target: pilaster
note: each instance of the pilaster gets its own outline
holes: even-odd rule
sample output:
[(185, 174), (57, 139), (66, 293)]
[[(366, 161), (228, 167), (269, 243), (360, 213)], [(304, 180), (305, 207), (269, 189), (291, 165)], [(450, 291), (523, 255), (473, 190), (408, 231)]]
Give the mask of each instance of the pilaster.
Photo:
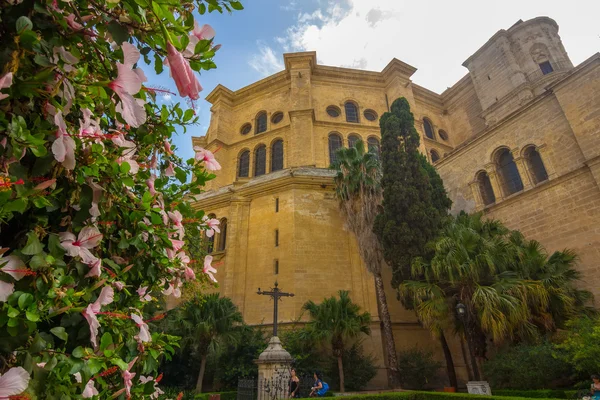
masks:
[(487, 173), (491, 183), (494, 193), (496, 200), (496, 202), (501, 202), (504, 198), (504, 194), (501, 187), (496, 170), (496, 167), (494, 163), (489, 163), (484, 166)]
[(250, 199), (240, 196), (234, 196), (231, 200), (229, 212), (228, 229), (228, 234), (229, 240), (226, 259), (227, 261), (223, 295), (231, 298), (238, 307), (243, 316), (244, 312), (245, 300), (245, 287), (247, 268), (247, 256), (250, 206)]
[(548, 176), (548, 180), (551, 180), (557, 177), (556, 170), (553, 161), (551, 160), (550, 153), (546, 144), (542, 144), (538, 146), (537, 145), (536, 150), (540, 156), (545, 169)]
[(475, 180), (469, 183), (470, 188), (472, 192), (473, 198), (475, 202), (475, 206), (477, 212), (484, 208), (484, 204), (481, 195), (479, 185), (479, 181)]
[(513, 159), (515, 163), (521, 179), (523, 186), (523, 190), (527, 190), (533, 187), (533, 181), (531, 178), (528, 166), (527, 166), (524, 158), (520, 156), (519, 148), (511, 149), (511, 154), (513, 155)]

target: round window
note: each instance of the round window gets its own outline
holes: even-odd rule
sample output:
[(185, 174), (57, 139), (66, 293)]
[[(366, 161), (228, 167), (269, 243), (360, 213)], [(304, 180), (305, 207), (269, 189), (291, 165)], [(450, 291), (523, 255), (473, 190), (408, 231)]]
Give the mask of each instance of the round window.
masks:
[(335, 118), (335, 117), (339, 117), (340, 113), (340, 109), (338, 107), (334, 106), (330, 106), (328, 107), (327, 107), (326, 111), (328, 115)]
[(276, 124), (282, 121), (284, 116), (282, 112), (277, 112), (272, 116), (271, 120), (273, 124)]
[(252, 128), (252, 127), (250, 123), (245, 123), (241, 128), (240, 133), (243, 135), (245, 135), (251, 132)]
[(376, 112), (370, 109), (368, 109), (364, 111), (364, 116), (367, 120), (372, 121), (376, 121), (378, 117)]
[(448, 139), (448, 135), (444, 130), (440, 130), (439, 129), (438, 134), (442, 140), (447, 141)]

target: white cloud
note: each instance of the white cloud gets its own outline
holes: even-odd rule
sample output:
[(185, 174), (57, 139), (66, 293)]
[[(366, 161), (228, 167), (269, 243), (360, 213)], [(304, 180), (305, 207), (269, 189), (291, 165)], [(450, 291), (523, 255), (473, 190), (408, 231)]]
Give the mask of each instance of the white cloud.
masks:
[[(480, 2), (473, 0), (463, 0), (456, 2), (424, 0), (417, 2), (405, 0), (320, 0), (317, 8), (299, 13), (294, 24), (280, 37), (275, 38), (274, 45), (286, 52), (315, 50), (320, 64), (380, 71), (395, 57), (416, 67), (419, 71), (412, 77), (417, 83), (437, 92), (441, 92), (447, 87), (452, 85), (468, 72), (462, 63), (500, 29), (507, 29), (520, 19), (526, 20), (538, 16), (549, 16), (557, 21), (564, 44), (574, 63), (579, 63), (597, 51), (598, 45), (596, 16), (600, 14), (600, 3), (595, 0), (581, 0), (576, 7), (570, 7), (563, 2), (544, 0), (508, 0), (498, 3), (487, 3), (485, 7)], [(265, 74), (283, 69), (281, 53), (261, 42), (258, 55), (253, 58), (251, 66)]]
[(267, 76), (283, 70), (284, 66), (282, 57), (278, 54), (276, 55), (273, 49), (264, 43), (259, 41), (257, 44), (259, 49), (259, 53), (254, 55), (249, 61), (249, 65), (263, 76)]

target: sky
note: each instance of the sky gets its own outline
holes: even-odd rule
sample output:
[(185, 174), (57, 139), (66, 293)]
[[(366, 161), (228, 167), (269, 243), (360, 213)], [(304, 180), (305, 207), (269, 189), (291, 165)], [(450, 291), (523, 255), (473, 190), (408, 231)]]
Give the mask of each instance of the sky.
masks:
[[(415, 83), (440, 94), (469, 72), (461, 64), (500, 29), (508, 29), (520, 19), (525, 20), (540, 16), (548, 16), (558, 23), (560, 36), (573, 64), (577, 65), (600, 50), (600, 0), (504, 0), (500, 1), (472, 0), (415, 0), (241, 0), (246, 9), (229, 14), (211, 13), (196, 17), (200, 24), (209, 24), (217, 31), (214, 43), (223, 45), (214, 58), (218, 69), (201, 72), (200, 81), (204, 89), (195, 108), (201, 122), (175, 137), (176, 152), (185, 159), (193, 157), (191, 137), (204, 135), (210, 121), (210, 105), (204, 98), (219, 84), (237, 90), (284, 69), (282, 53), (300, 51), (316, 51), (318, 64), (381, 71), (394, 56), (418, 69), (412, 78)], [(160, 86), (177, 92), (167, 70), (159, 77), (144, 67), (148, 74), (148, 86)], [(177, 96), (165, 96), (158, 101), (177, 102), (183, 100)]]

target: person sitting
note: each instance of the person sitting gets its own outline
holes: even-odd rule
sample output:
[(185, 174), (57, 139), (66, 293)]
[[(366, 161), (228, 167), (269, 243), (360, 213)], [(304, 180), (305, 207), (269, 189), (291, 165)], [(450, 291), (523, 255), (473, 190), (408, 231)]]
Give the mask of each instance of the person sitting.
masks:
[(591, 388), (590, 393), (592, 397), (592, 400), (600, 400), (600, 377), (597, 375), (592, 375), (591, 378), (593, 382), (591, 385)]
[(315, 372), (314, 375), (315, 383), (310, 392), (309, 397), (323, 397), (329, 388), (327, 383), (323, 382), (321, 376), (320, 372)]

